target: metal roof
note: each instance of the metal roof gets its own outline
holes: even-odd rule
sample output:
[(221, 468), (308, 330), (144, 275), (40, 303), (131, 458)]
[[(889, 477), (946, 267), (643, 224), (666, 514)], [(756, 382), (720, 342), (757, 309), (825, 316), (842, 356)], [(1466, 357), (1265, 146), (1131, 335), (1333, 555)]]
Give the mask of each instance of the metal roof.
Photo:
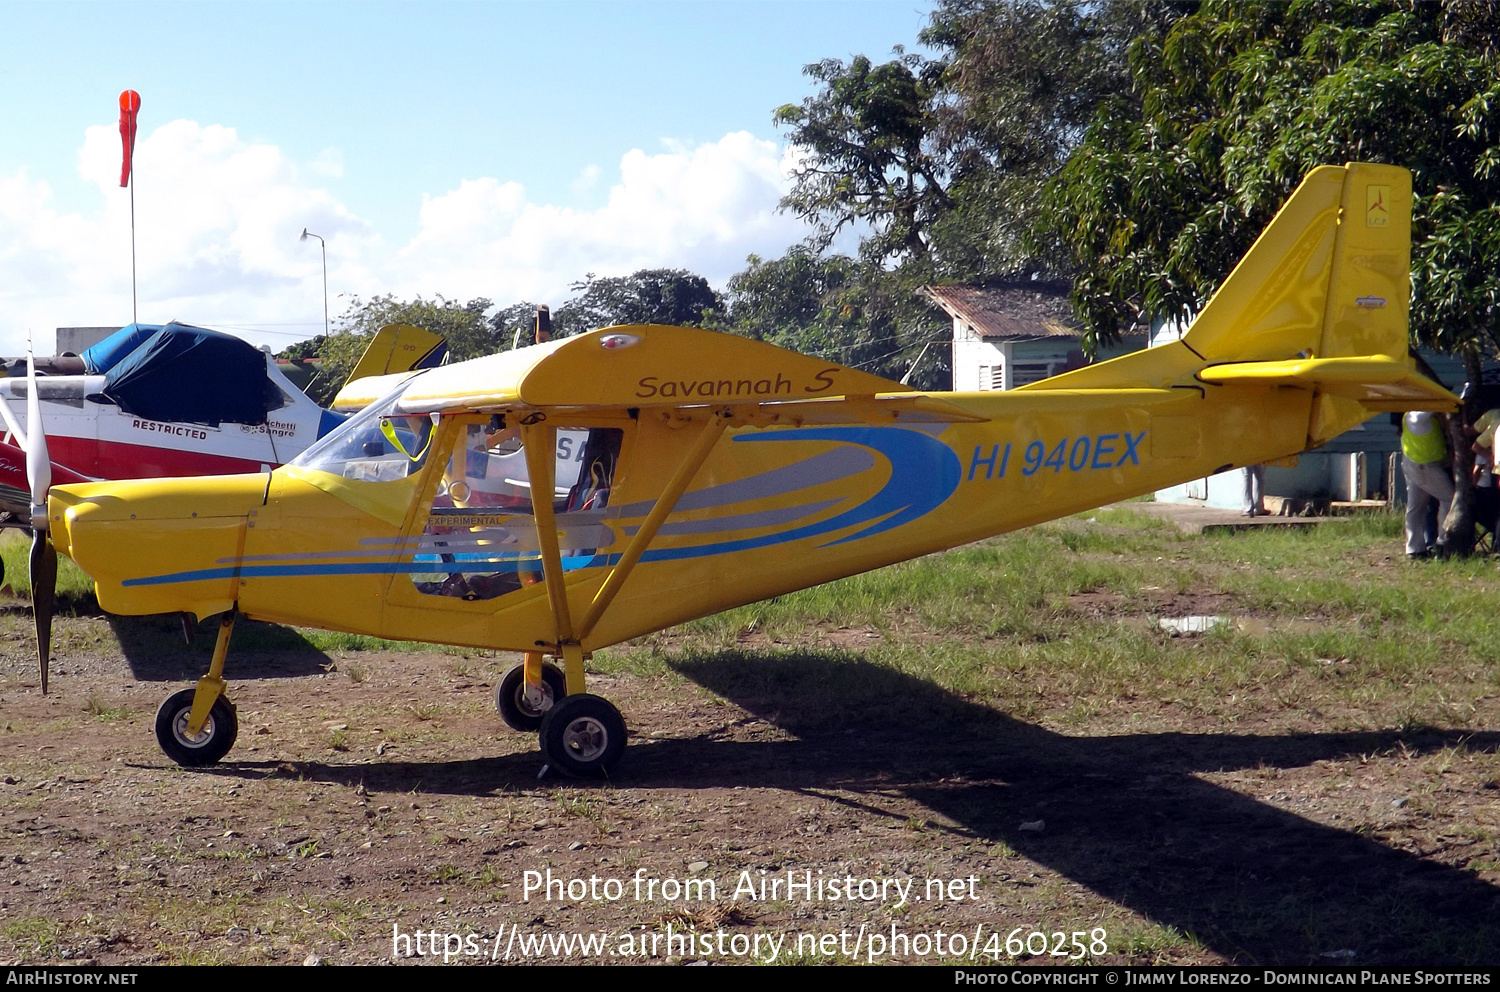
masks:
[(1055, 337), (1080, 337), (1081, 329), (1076, 325), (1067, 296), (1067, 287), (1056, 283), (1033, 282), (987, 287), (956, 285), (924, 287), (923, 292), (952, 316), (968, 324), (984, 337), (1006, 340), (1032, 340)]

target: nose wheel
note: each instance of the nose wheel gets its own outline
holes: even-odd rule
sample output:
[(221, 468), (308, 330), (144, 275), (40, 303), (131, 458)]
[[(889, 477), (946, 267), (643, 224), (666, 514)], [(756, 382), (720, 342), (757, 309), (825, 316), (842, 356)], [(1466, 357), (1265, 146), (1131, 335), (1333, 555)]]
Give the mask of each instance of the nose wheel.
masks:
[(565, 697), (554, 704), (543, 716), (539, 730), (540, 751), (547, 765), (573, 777), (592, 778), (606, 776), (623, 754), (626, 741), (626, 727), (622, 716), (614, 705), (601, 697), (584, 693)]
[(155, 722), (155, 732), (162, 751), (177, 764), (186, 767), (200, 767), (215, 764), (227, 754), (236, 741), (238, 729), (236, 708), (221, 695), (216, 698), (200, 731), (193, 735), (188, 730), (196, 689), (188, 688), (173, 694), (159, 707)]
[[(158, 710), (155, 722), (155, 732), (162, 751), (177, 764), (187, 767), (200, 767), (215, 764), (225, 756), (235, 743), (238, 731), (237, 711), (225, 696), (225, 685), (222, 674), (236, 614), (232, 609), (222, 619), (208, 673), (199, 679), (195, 687), (182, 690), (169, 697)], [(198, 704), (197, 721), (194, 717), (195, 703)]]

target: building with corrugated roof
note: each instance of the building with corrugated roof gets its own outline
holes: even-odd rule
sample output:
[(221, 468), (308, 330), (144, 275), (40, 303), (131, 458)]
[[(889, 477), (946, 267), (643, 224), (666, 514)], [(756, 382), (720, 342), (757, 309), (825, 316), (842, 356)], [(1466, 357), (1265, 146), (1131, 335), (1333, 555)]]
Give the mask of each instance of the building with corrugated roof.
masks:
[[(1066, 284), (1037, 281), (981, 285), (924, 286), (923, 293), (951, 316), (954, 322), (952, 349), (953, 388), (958, 391), (1008, 390), (1089, 364), (1081, 343), (1082, 332), (1073, 317)], [(1142, 348), (1146, 340), (1143, 334), (1127, 337), (1100, 356), (1100, 360)]]

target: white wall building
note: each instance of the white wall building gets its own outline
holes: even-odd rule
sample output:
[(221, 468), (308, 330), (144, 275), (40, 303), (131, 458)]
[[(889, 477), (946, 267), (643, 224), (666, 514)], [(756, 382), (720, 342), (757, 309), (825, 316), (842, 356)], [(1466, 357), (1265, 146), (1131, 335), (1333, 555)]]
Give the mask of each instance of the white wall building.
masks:
[[(925, 287), (923, 292), (953, 318), (952, 366), (954, 391), (1010, 390), (1088, 364), (1067, 297), (1068, 287), (1063, 284), (1029, 281), (982, 287), (958, 285)], [(1146, 343), (1143, 335), (1128, 338), (1104, 351), (1100, 360), (1138, 349)]]

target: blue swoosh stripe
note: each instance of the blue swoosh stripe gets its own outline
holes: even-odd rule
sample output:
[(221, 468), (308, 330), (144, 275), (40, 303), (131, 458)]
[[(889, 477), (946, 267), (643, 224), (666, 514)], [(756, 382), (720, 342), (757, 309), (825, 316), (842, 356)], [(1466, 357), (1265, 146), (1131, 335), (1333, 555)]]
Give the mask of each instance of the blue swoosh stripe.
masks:
[[(961, 480), (961, 466), (957, 456), (947, 445), (925, 433), (899, 428), (855, 427), (831, 427), (798, 429), (734, 437), (736, 443), (766, 443), (817, 440), (856, 444), (885, 454), (891, 466), (891, 475), (883, 487), (867, 501), (825, 520), (771, 535), (679, 548), (647, 550), (641, 557), (642, 562), (683, 560), (727, 554), (792, 542), (864, 524), (868, 526), (819, 547), (831, 547), (887, 531), (928, 514), (950, 498)], [(520, 570), (520, 561), (456, 562), (340, 563), (213, 568), (123, 581), (126, 587), (227, 578), (378, 574), (415, 574), (445, 572), (486, 573)], [(610, 566), (620, 561), (621, 553), (563, 558), (564, 571)], [(526, 564), (533, 567), (537, 560), (528, 558)]]

